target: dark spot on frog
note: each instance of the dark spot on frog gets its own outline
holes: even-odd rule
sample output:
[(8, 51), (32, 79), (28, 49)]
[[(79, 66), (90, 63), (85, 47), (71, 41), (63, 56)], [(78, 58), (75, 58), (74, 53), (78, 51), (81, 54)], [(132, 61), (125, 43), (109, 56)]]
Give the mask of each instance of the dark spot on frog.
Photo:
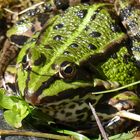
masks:
[(64, 115), (67, 117), (71, 116), (72, 114), (72, 112), (68, 112)]
[(91, 44), (89, 44), (88, 47), (90, 50), (96, 50), (97, 49), (95, 45)]
[(64, 25), (61, 23), (56, 25), (52, 28), (55, 29), (57, 29), (55, 30), (62, 28)]
[(12, 42), (16, 43), (14, 44), (23, 45), (29, 38), (29, 37), (22, 35), (12, 35), (10, 38)]
[(24, 55), (22, 59), (22, 64), (25, 64), (27, 61), (27, 55)]
[(53, 109), (54, 108), (56, 108), (56, 105), (50, 105), (52, 106), (48, 106)]
[(59, 106), (63, 106), (67, 105), (67, 102), (63, 102), (59, 104)]
[(91, 37), (97, 38), (95, 37), (100, 37), (101, 35), (101, 33), (96, 31), (94, 31), (89, 34)]
[(83, 103), (83, 101), (80, 101), (76, 103), (79, 105), (80, 107)]
[(80, 114), (87, 111), (88, 109), (86, 107), (80, 110), (76, 110), (76, 114)]
[(25, 83), (24, 95), (25, 99), (27, 96), (27, 101), (29, 99), (28, 96), (29, 98), (28, 93), (28, 84), (30, 80), (30, 76), (31, 72), (30, 69), (27, 74), (26, 82)]
[(57, 8), (57, 9), (61, 9), (64, 10), (68, 8), (69, 6), (69, 0), (54, 0), (54, 3)]
[(74, 43), (73, 42), (70, 46), (70, 47), (75, 48), (79, 47), (78, 46), (78, 44)]
[(52, 38), (57, 41), (58, 41), (62, 40), (62, 36), (61, 35), (57, 35)]
[(46, 61), (46, 58), (44, 54), (42, 53), (41, 53), (39, 58), (38, 59), (34, 61), (34, 65), (36, 66), (40, 66), (41, 64), (43, 67)]
[(31, 69), (31, 67), (29, 65), (29, 61), (27, 59), (27, 55), (24, 55), (22, 59), (22, 66), (24, 70), (26, 70), (30, 71)]
[(77, 106), (74, 104), (73, 104), (69, 106), (69, 109), (73, 109)]
[(91, 17), (91, 21), (94, 20), (102, 8), (98, 8)]
[(77, 12), (77, 16), (80, 18), (84, 18), (86, 16), (87, 12), (87, 10), (81, 10)]
[(85, 115), (83, 114), (80, 115), (79, 116), (78, 114), (77, 119), (82, 120), (82, 117), (83, 119)]
[(121, 32), (121, 29), (119, 25), (117, 24), (111, 24), (110, 27), (113, 32)]
[[(10, 82), (6, 83), (6, 87), (11, 90), (12, 90), (12, 92), (16, 93), (18, 88), (17, 85), (16, 87), (14, 83), (8, 83)], [(17, 79), (18, 79), (18, 78), (17, 77)], [(18, 91), (19, 91), (19, 90), (18, 89)]]
[(69, 55), (71, 53), (68, 51), (64, 51), (63, 54), (65, 55)]
[(63, 110), (59, 111), (63, 114), (66, 112)]

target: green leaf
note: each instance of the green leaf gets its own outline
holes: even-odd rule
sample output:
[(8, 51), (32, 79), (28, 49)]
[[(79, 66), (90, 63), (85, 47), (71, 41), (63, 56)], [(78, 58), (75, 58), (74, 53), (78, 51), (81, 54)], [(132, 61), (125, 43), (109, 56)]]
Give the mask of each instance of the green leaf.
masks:
[(134, 138), (134, 134), (132, 133), (121, 133), (123, 134), (119, 134), (109, 137), (109, 140), (130, 140)]
[(2, 89), (0, 89), (0, 104), (1, 108), (6, 109), (7, 109), (4, 113), (4, 117), (7, 123), (12, 126), (18, 128), (22, 126), (22, 121), (29, 113), (33, 108), (27, 103), (23, 100), (20, 99), (22, 98), (15, 96), (10, 96), (6, 95), (6, 91)]
[(11, 97), (6, 95), (6, 91), (1, 89), (0, 90), (0, 106), (5, 109), (11, 109), (14, 104), (14, 101), (10, 98)]
[(16, 113), (11, 110), (8, 110), (4, 112), (4, 117), (7, 123), (12, 126), (16, 128), (18, 128), (22, 126), (22, 122), (21, 124), (22, 119), (20, 115)]
[(18, 128), (22, 126), (22, 121), (29, 113), (29, 111), (27, 106), (23, 106), (21, 103), (21, 101), (19, 104), (15, 104), (11, 110), (6, 110), (4, 113), (4, 117), (7, 123), (12, 126), (16, 128)]
[(89, 138), (83, 135), (76, 132), (71, 131), (67, 130), (57, 130), (57, 132), (65, 134), (72, 136), (77, 140), (91, 140)]
[(36, 121), (40, 124), (47, 124), (45, 125), (49, 124), (47, 125), (54, 124), (55, 123), (52, 117), (48, 116), (46, 116), (48, 115), (40, 110), (41, 109), (35, 108), (33, 111), (32, 109), (31, 116), (33, 119), (38, 120)]

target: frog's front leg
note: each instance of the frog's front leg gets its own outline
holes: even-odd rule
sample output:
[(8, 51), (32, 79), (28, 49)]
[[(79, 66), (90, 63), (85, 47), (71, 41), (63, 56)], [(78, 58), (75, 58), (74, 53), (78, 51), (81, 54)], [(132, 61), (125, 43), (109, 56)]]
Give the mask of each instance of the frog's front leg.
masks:
[(1, 49), (0, 60), (0, 80), (3, 78), (4, 74), (5, 71), (10, 62), (17, 56), (19, 49), (12, 45), (10, 43), (7, 39), (4, 44), (4, 46), (2, 50)]
[[(130, 91), (127, 91), (120, 93), (111, 98), (108, 102), (108, 104), (112, 106), (118, 110), (118, 112), (121, 111), (125, 110), (126, 111), (130, 112), (139, 113), (139, 106), (140, 100), (138, 96), (134, 93)], [(113, 119), (109, 120), (109, 122), (107, 122), (106, 129), (106, 130), (113, 131), (115, 133), (117, 133), (126, 129), (127, 127), (128, 129), (128, 126), (132, 124), (132, 121), (126, 118), (124, 118), (120, 116), (119, 117), (116, 111), (116, 114), (115, 114)]]

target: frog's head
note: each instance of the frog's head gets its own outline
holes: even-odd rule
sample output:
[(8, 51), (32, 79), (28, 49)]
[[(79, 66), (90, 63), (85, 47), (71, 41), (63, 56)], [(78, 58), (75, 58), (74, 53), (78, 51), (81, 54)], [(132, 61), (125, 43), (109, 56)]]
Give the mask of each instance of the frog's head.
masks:
[[(27, 43), (22, 49), (18, 57), (18, 62), (17, 81), (19, 90), (28, 102), (35, 105), (46, 104), (50, 102), (55, 102), (56, 100), (60, 100), (77, 96), (81, 97), (88, 92), (90, 92), (94, 82), (94, 74), (90, 74), (95, 72), (93, 69), (91, 72), (88, 64), (83, 62), (86, 61), (89, 56), (99, 49), (100, 52), (104, 52), (100, 48), (93, 44), (91, 44), (91, 40), (97, 42), (96, 38), (100, 37), (101, 33), (95, 30), (91, 36), (91, 31), (87, 31), (86, 26), (89, 25), (92, 17), (96, 17), (97, 11), (100, 11), (105, 4), (98, 4), (98, 5), (91, 7), (88, 5), (80, 5), (73, 7), (69, 9), (62, 15), (56, 16), (49, 20), (48, 23), (42, 32), (33, 36), (30, 40), (36, 40), (35, 42), (29, 41)], [(87, 47), (83, 47), (84, 43)], [(81, 95), (77, 95), (78, 92)]]
[(19, 55), (18, 63), (17, 76), (17, 81), (19, 90), (28, 102), (35, 105), (46, 104), (50, 102), (53, 102), (57, 100), (61, 100), (65, 98), (69, 98), (73, 97), (77, 95), (76, 93), (79, 92), (81, 97), (82, 96), (86, 93), (86, 92), (91, 91), (91, 87), (93, 86), (93, 74), (91, 74), (89, 68), (84, 65), (76, 63), (74, 59), (71, 57), (66, 55), (61, 56), (57, 56), (57, 53), (53, 55), (51, 53), (51, 49), (46, 50), (45, 48), (41, 47), (35, 47), (37, 48), (22, 49)]

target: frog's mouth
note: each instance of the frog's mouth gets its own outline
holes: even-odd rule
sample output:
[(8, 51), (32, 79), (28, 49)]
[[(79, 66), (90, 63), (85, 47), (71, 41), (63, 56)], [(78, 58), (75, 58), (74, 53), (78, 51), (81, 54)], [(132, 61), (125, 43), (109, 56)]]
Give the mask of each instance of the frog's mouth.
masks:
[[(76, 75), (74, 72), (74, 77), (72, 74), (72, 78), (67, 77), (63, 77), (60, 75), (60, 71), (58, 71), (53, 75), (47, 76), (49, 75), (40, 75), (39, 73), (35, 73), (32, 69), (30, 70), (28, 70), (26, 83), (26, 87), (24, 89), (24, 97), (26, 101), (34, 105), (50, 103), (51, 102), (53, 102), (64, 99), (71, 98), (79, 94), (80, 94), (79, 97), (89, 92), (94, 91), (93, 86), (94, 76), (91, 76), (91, 72), (81, 66), (76, 69)], [(36, 84), (33, 85), (33, 87), (29, 86), (29, 84), (35, 82), (29, 77), (33, 76), (31, 75), (34, 74), (38, 76), (38, 81), (42, 81), (42, 83), (38, 83), (38, 88), (36, 88)], [(68, 69), (68, 73), (69, 71), (71, 72), (70, 70)], [(72, 64), (71, 64), (72, 66), (74, 65)], [(32, 89), (29, 88), (31, 87)], [(70, 64), (69, 62), (68, 64)], [(66, 67), (68, 68), (70, 67)], [(33, 89), (35, 90), (32, 90)]]
[[(58, 93), (57, 95), (49, 96), (45, 97), (40, 100), (40, 106), (42, 103), (42, 105), (55, 102), (67, 99), (70, 99), (71, 100), (75, 98), (77, 101), (77, 99), (81, 99), (85, 97), (84, 96), (91, 92), (96, 92), (100, 90), (101, 90), (101, 87), (96, 87), (96, 88), (92, 86), (89, 86), (85, 87), (81, 87), (76, 89), (70, 88), (72, 89), (68, 89)], [(103, 87), (102, 89), (103, 90)]]
[(25, 100), (33, 105), (37, 105), (46, 104), (58, 101), (65, 99), (70, 99), (76, 97), (74, 96), (78, 96), (78, 98), (82, 98), (84, 96), (88, 93), (93, 91), (97, 91), (101, 90), (101, 87), (93, 87), (93, 80), (90, 76), (91, 79), (86, 79), (87, 77), (84, 79), (79, 78), (79, 75), (78, 78), (73, 80), (74, 81), (67, 82), (63, 79), (59, 79), (61, 78), (55, 75), (54, 75), (50, 77), (50, 78), (43, 82), (42, 83), (36, 91), (30, 91), (29, 87), (28, 86), (28, 81), (25, 82), (27, 82), (26, 87), (24, 90), (24, 96)]
[(70, 100), (75, 98), (76, 96), (76, 100), (78, 99), (82, 99), (85, 95), (91, 92), (95, 92), (101, 90), (101, 87), (98, 87), (94, 88), (90, 86), (88, 87), (82, 87), (84, 88), (71, 89), (73, 88), (65, 90), (61, 92), (56, 95), (51, 96), (47, 96), (40, 99), (39, 96), (39, 94), (38, 93), (34, 94), (33, 95), (29, 97), (27, 93), (26, 96), (27, 97), (25, 97), (27, 101), (28, 102), (34, 105), (37, 105), (42, 106), (46, 105), (50, 103), (55, 103), (55, 102), (67, 99), (71, 99)]

